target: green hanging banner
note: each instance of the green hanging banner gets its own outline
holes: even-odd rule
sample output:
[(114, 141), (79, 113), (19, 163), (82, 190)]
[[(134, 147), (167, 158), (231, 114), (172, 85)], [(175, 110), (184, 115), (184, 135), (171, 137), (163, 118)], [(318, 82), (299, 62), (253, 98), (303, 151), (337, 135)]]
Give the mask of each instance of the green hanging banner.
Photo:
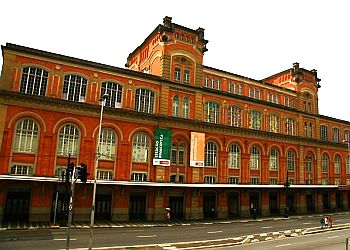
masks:
[(172, 134), (170, 129), (168, 129), (156, 128), (155, 133), (155, 145), (154, 152), (153, 165), (168, 166), (170, 166), (171, 146), (171, 140)]

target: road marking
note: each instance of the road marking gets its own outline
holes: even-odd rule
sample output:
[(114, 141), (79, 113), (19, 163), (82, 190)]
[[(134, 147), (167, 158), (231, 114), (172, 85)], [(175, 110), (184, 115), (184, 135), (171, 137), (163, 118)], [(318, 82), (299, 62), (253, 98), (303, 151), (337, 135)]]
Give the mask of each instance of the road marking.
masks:
[(224, 231), (212, 231), (210, 232), (206, 232), (209, 234), (222, 233)]
[(288, 244), (276, 245), (275, 248), (281, 247), (290, 246), (291, 244), (290, 243)]
[[(59, 239), (54, 239), (52, 240), (62, 241), (66, 241), (67, 239), (66, 238), (62, 239), (58, 238)], [(73, 241), (78, 239), (73, 239), (75, 238), (69, 240)]]
[(142, 235), (144, 236), (140, 235), (142, 236), (138, 236), (136, 237), (143, 238), (150, 238), (158, 236), (156, 235)]
[(263, 227), (260, 228), (264, 229), (268, 229), (273, 227), (271, 226), (267, 226)]
[(307, 225), (312, 224), (309, 222), (306, 222), (302, 224)]
[(329, 237), (327, 238), (329, 239), (336, 238), (340, 236), (331, 236)]

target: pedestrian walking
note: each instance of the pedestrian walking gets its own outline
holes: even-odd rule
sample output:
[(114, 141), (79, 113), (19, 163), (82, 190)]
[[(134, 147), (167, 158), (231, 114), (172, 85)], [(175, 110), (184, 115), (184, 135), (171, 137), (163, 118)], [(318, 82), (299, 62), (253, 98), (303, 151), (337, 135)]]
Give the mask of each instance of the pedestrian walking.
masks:
[(255, 220), (257, 217), (257, 211), (255, 207), (253, 210), (253, 219)]
[(330, 214), (328, 219), (329, 227), (332, 228), (333, 222), (333, 216), (334, 215)]
[(324, 219), (324, 224), (325, 228), (328, 228), (328, 219), (327, 215)]
[(324, 221), (324, 216), (322, 216), (320, 220), (320, 226), (322, 230), (324, 227), (325, 219)]
[(170, 216), (171, 218), (170, 213), (171, 209), (169, 208), (164, 209), (166, 210), (166, 220), (169, 225), (170, 222)]

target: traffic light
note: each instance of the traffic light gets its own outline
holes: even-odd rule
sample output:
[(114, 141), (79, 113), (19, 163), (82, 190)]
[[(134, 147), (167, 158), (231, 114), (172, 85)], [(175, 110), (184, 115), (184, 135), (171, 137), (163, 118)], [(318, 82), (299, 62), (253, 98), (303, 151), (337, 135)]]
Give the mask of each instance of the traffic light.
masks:
[(87, 165), (86, 165), (82, 163), (80, 164), (80, 168), (78, 168), (77, 174), (77, 178), (79, 178), (82, 182), (86, 183), (87, 179), (87, 177), (89, 174), (87, 171)]
[(74, 164), (75, 163), (71, 162), (67, 165), (66, 176), (67, 180), (70, 179), (70, 175), (71, 177), (74, 169)]

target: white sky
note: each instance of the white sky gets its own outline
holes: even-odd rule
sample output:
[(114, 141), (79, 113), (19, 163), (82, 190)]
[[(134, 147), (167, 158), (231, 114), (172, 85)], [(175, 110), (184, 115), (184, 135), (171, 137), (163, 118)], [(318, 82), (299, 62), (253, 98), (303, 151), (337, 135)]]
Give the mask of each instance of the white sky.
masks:
[(153, 30), (167, 16), (173, 17), (173, 22), (186, 27), (194, 29), (201, 27), (205, 29), (205, 38), (209, 41), (204, 58), (205, 65), (259, 80), (292, 67), (293, 62), (299, 62), (301, 67), (309, 70), (316, 69), (321, 79), (319, 93), (319, 114), (350, 121), (349, 99), (350, 93), (350, 79), (345, 75), (349, 72), (350, 46), (350, 0), (232, 0), (200, 1), (178, 0), (174, 1), (156, 0), (147, 1), (143, 0), (102, 0), (98, 1), (84, 0), (62, 0), (58, 1), (40, 0), (5, 0), (0, 3), (0, 44), (4, 46), (7, 42), (123, 68), (129, 55)]

